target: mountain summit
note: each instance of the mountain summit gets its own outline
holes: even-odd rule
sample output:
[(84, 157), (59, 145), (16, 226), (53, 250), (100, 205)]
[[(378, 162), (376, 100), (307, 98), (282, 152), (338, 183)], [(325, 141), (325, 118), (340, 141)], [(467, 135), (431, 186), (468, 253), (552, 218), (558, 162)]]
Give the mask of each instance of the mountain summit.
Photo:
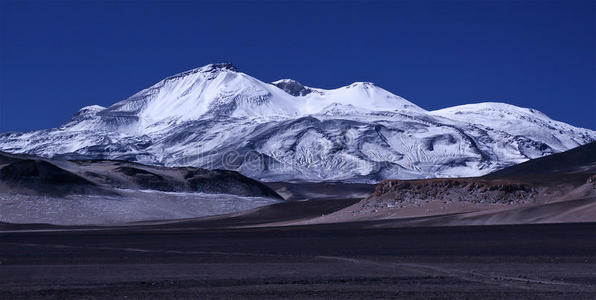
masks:
[(230, 63), (208, 65), (171, 76), (109, 107), (93, 106), (84, 107), (67, 123), (58, 128), (24, 133), (0, 133), (0, 150), (17, 153), (26, 153), (65, 159), (120, 159), (158, 165), (234, 169), (250, 177), (268, 181), (283, 180), (376, 182), (388, 178), (406, 179), (445, 176), (477, 176), (530, 159), (566, 150), (596, 140), (596, 132), (552, 120), (538, 111), (501, 103), (479, 103), (428, 111), (371, 83), (357, 82), (348, 86), (328, 90), (304, 86), (295, 80), (285, 79), (268, 84), (239, 71)]

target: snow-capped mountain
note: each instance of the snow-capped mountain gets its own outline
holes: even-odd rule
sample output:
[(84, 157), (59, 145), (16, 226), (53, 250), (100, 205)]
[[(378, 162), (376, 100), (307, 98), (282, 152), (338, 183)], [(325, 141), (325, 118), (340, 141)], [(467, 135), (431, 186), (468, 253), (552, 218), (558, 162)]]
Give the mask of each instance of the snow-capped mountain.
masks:
[(83, 107), (69, 122), (58, 128), (24, 133), (6, 133), (0, 135), (0, 150), (17, 153), (27, 153), (56, 158), (81, 159), (122, 159), (157, 165), (234, 169), (250, 177), (268, 181), (287, 180), (376, 182), (390, 177), (395, 179), (455, 176), (477, 176), (530, 159), (566, 150), (596, 140), (596, 132), (555, 121), (538, 111), (500, 103), (483, 103), (457, 106), (434, 111), (428, 111), (371, 83), (361, 82), (330, 90), (308, 87), (289, 79), (266, 83), (238, 71), (230, 64), (212, 64), (169, 77), (107, 108), (96, 106)]

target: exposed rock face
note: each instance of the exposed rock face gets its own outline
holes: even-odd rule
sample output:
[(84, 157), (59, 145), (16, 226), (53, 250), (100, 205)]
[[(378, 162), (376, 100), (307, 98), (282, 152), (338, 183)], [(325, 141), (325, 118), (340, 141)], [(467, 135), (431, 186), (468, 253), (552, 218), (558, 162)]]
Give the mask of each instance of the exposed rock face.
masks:
[(313, 92), (313, 89), (309, 88), (306, 87), (299, 82), (294, 80), (288, 79), (285, 79), (277, 81), (271, 83), (276, 86), (293, 96), (305, 96)]
[(373, 196), (369, 198), (370, 202), (395, 206), (401, 204), (409, 204), (428, 201), (432, 201), (455, 202), (460, 201), (478, 203), (515, 203), (532, 201), (537, 194), (536, 188), (528, 184), (520, 182), (492, 181), (474, 178), (467, 178), (451, 179), (408, 180), (387, 180), (378, 185)]

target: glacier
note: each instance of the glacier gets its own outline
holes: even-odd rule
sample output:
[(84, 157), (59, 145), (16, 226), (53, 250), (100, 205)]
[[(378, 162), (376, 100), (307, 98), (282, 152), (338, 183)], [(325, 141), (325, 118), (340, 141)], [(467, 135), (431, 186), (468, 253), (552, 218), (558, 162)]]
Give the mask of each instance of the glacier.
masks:
[(570, 149), (596, 140), (596, 132), (557, 121), (534, 109), (493, 102), (470, 104), (429, 111), (372, 83), (358, 82), (335, 89), (323, 89), (305, 86), (294, 80), (287, 79), (266, 83), (239, 71), (232, 64), (221, 63), (208, 65), (168, 77), (126, 99), (107, 107), (95, 105), (82, 108), (68, 122), (57, 128), (22, 133), (12, 132), (0, 134), (0, 150), (13, 153), (24, 153), (59, 159), (104, 159), (127, 160), (148, 164), (168, 166), (189, 166), (235, 170), (249, 177), (265, 181), (337, 181), (375, 183), (387, 179), (402, 179), (479, 176), (517, 163)]

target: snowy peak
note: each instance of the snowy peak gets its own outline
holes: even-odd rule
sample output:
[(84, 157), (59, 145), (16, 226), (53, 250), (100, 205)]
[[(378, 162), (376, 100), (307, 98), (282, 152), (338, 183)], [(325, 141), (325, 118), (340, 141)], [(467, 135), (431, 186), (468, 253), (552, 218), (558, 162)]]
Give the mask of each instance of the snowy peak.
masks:
[(213, 64), (210, 64), (200, 68), (204, 72), (213, 72), (219, 70), (227, 70), (236, 72), (239, 70), (231, 63), (217, 63)]
[(224, 72), (238, 72), (238, 70), (233, 64), (229, 63), (213, 63), (215, 64), (210, 64), (200, 67), (199, 67), (186, 71), (167, 77), (162, 81), (166, 81), (183, 77), (196, 73), (211, 74), (215, 73)]
[(508, 126), (514, 127), (511, 130), (524, 130), (518, 126), (524, 123), (538, 123), (549, 124), (548, 126), (560, 126), (571, 128), (572, 126), (559, 122), (553, 120), (543, 113), (535, 109), (525, 108), (520, 107), (505, 103), (493, 102), (485, 102), (479, 103), (462, 105), (431, 111), (430, 114), (455, 120), (466, 122), (472, 122), (476, 123), (480, 121), (486, 126), (493, 126), (501, 128)]
[[(556, 121), (536, 109), (524, 108), (505, 103), (493, 102), (484, 102), (482, 103), (468, 104), (451, 107), (430, 112), (431, 115), (469, 124), (487, 131), (497, 132), (501, 134), (505, 133), (519, 137), (526, 137), (531, 136), (536, 141), (541, 141), (536, 143), (540, 149), (548, 147), (556, 152), (568, 150), (570, 145), (574, 145), (579, 146), (594, 139), (595, 135), (593, 130), (578, 128), (562, 122)], [(534, 158), (535, 155), (525, 155)]]
[(220, 64), (211, 64), (174, 75), (163, 80), (150, 87), (139, 92), (127, 99), (117, 103), (108, 108), (100, 114), (106, 119), (118, 119), (115, 123), (134, 126), (138, 129), (152, 127), (156, 123), (168, 124), (205, 118), (248, 115), (255, 113), (261, 115), (269, 113), (273, 114), (288, 113), (285, 109), (278, 107), (271, 107), (270, 112), (265, 108), (272, 96), (267, 84), (238, 71), (232, 64), (224, 63)]
[[(287, 79), (266, 83), (239, 71), (230, 63), (207, 65), (168, 77), (126, 99), (106, 108), (99, 106), (84, 107), (67, 123), (60, 128), (24, 133), (0, 134), (0, 150), (52, 157), (79, 159), (105, 158), (127, 160), (159, 165), (233, 169), (247, 176), (268, 181), (293, 180), (319, 181), (326, 180), (377, 182), (383, 179), (441, 177), (478, 176), (526, 160), (566, 150), (596, 140), (596, 132), (553, 120), (538, 111), (502, 103), (481, 103), (457, 106), (434, 111), (426, 111), (413, 103), (370, 82), (359, 82), (333, 89), (322, 89), (305, 86), (295, 80)], [(225, 155), (233, 153), (234, 160)]]
[(375, 84), (371, 82), (355, 82), (351, 84), (345, 87), (348, 88), (361, 88), (365, 89), (374, 88), (375, 86)]
[(398, 111), (425, 112), (425, 110), (411, 102), (384, 89), (370, 82), (354, 82), (352, 84), (332, 90), (328, 90), (324, 92), (326, 96), (334, 102), (347, 105), (353, 105), (353, 106), (374, 111)]
[(368, 82), (356, 82), (351, 85), (331, 90), (318, 89), (304, 86), (296, 80), (284, 79), (268, 84), (237, 70), (235, 66), (229, 63), (217, 63), (197, 68), (168, 77), (128, 98), (105, 109), (92, 111), (102, 120), (86, 120), (98, 126), (104, 125), (112, 130), (118, 130), (126, 133), (161, 130), (173, 125), (195, 120), (232, 117), (237, 118), (284, 119), (313, 114), (323, 113), (324, 108), (336, 103), (368, 111), (390, 111), (407, 110), (419, 112), (425, 111), (406, 100)]
[(539, 115), (546, 118), (545, 114), (535, 109), (526, 108), (520, 107), (505, 103), (499, 102), (483, 102), (479, 103), (460, 105), (434, 111), (434, 113), (449, 112), (453, 112), (468, 113), (473, 112), (481, 114), (486, 112), (499, 113), (506, 113), (514, 111), (525, 114), (532, 114)]

